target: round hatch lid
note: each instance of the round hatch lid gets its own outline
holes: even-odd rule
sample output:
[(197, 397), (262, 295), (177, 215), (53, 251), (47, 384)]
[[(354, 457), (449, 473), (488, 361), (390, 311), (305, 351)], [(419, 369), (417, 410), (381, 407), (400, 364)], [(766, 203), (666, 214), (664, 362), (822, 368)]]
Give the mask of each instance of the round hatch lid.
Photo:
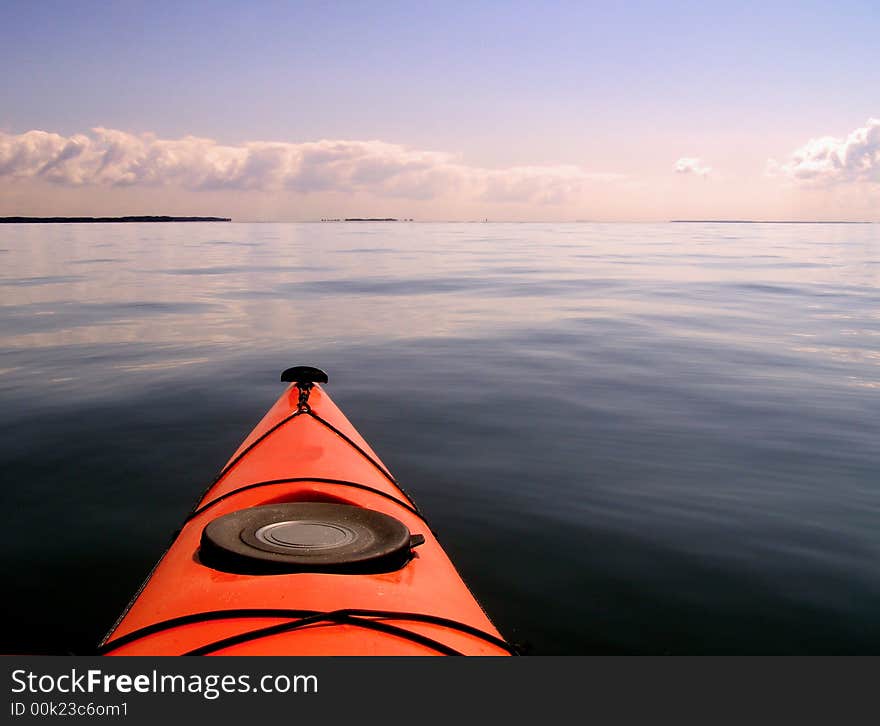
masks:
[(200, 558), (209, 567), (226, 571), (250, 574), (303, 572), (372, 573), (393, 571), (404, 566), (411, 557), (411, 549), (424, 541), (422, 535), (412, 535), (402, 522), (384, 513), (356, 506), (330, 503), (299, 502), (259, 506), (237, 511), (215, 519), (204, 528), (201, 539)]

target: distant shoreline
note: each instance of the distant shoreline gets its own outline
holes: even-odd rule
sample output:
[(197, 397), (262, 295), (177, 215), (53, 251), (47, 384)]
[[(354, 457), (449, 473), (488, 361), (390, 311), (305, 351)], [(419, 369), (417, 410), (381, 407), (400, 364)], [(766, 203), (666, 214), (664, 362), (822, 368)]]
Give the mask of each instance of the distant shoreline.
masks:
[(166, 222), (231, 222), (231, 218), (219, 217), (184, 217), (162, 216), (133, 216), (111, 217), (29, 217), (19, 216), (17, 217), (0, 217), (0, 223), (123, 223)]
[(389, 218), (322, 218), (320, 222), (392, 222), (407, 221), (411, 222), (415, 220), (411, 219), (400, 219), (387, 217)]

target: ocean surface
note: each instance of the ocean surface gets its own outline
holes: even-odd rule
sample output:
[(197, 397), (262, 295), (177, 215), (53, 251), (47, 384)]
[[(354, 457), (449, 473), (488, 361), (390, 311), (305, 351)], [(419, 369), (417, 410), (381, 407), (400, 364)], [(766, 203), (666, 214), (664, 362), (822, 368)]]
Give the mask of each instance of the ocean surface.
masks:
[(161, 553), (190, 505), (282, 390), (277, 374), (290, 365), (307, 362), (329, 371), (331, 395), (420, 505), (466, 580), (506, 637), (532, 654), (680, 653), (880, 653), (880, 225), (778, 224), (429, 224), (423, 223), (201, 224), (0, 225), (0, 490), (4, 612), (0, 653), (86, 653), (97, 644)]

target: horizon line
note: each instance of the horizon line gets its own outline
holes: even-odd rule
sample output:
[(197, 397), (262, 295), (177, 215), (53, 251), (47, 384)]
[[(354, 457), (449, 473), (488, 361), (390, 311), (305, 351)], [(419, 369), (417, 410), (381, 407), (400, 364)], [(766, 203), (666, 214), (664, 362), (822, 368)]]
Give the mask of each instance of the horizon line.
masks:
[(536, 219), (523, 220), (509, 219), (416, 219), (411, 217), (391, 218), (317, 218), (295, 219), (260, 219), (207, 215), (142, 215), (56, 215), (43, 216), (29, 215), (10, 215), (0, 216), (0, 223), (81, 223), (114, 221), (127, 222), (219, 221), (237, 223), (295, 224), (302, 223), (328, 224), (341, 223), (398, 223), (505, 224), (697, 224), (879, 224), (880, 220), (859, 220), (733, 219), (592, 219), (572, 219), (568, 220)]

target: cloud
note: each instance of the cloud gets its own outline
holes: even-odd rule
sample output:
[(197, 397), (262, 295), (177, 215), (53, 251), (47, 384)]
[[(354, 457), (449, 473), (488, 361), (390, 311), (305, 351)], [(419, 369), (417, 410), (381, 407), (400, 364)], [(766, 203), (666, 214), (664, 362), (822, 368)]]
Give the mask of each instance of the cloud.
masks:
[(419, 199), (458, 196), (497, 202), (525, 202), (551, 204), (582, 200), (596, 184), (624, 178), (620, 175), (590, 173), (577, 166), (539, 166), (490, 169), (466, 165), (449, 153), (412, 149), (383, 141), (326, 140), (299, 143), (277, 142), (249, 142), (232, 146), (193, 136), (176, 139), (160, 139), (151, 134), (138, 135), (112, 129), (96, 128), (89, 133), (67, 136), (36, 130), (16, 135), (0, 132), (0, 178), (38, 178), (66, 186), (106, 185), (111, 186), (172, 186), (190, 189), (289, 190), (304, 194), (325, 191), (366, 192), (379, 196)]
[(772, 176), (783, 176), (802, 184), (819, 186), (840, 183), (859, 182), (880, 183), (880, 119), (873, 118), (868, 120), (865, 126), (855, 129), (845, 138), (827, 136), (812, 139), (792, 153), (790, 159), (783, 164), (771, 159), (767, 165), (767, 173)]
[(681, 174), (691, 174), (705, 178), (709, 176), (713, 169), (706, 165), (701, 158), (693, 157), (681, 157), (675, 164), (673, 168), (676, 173)]

